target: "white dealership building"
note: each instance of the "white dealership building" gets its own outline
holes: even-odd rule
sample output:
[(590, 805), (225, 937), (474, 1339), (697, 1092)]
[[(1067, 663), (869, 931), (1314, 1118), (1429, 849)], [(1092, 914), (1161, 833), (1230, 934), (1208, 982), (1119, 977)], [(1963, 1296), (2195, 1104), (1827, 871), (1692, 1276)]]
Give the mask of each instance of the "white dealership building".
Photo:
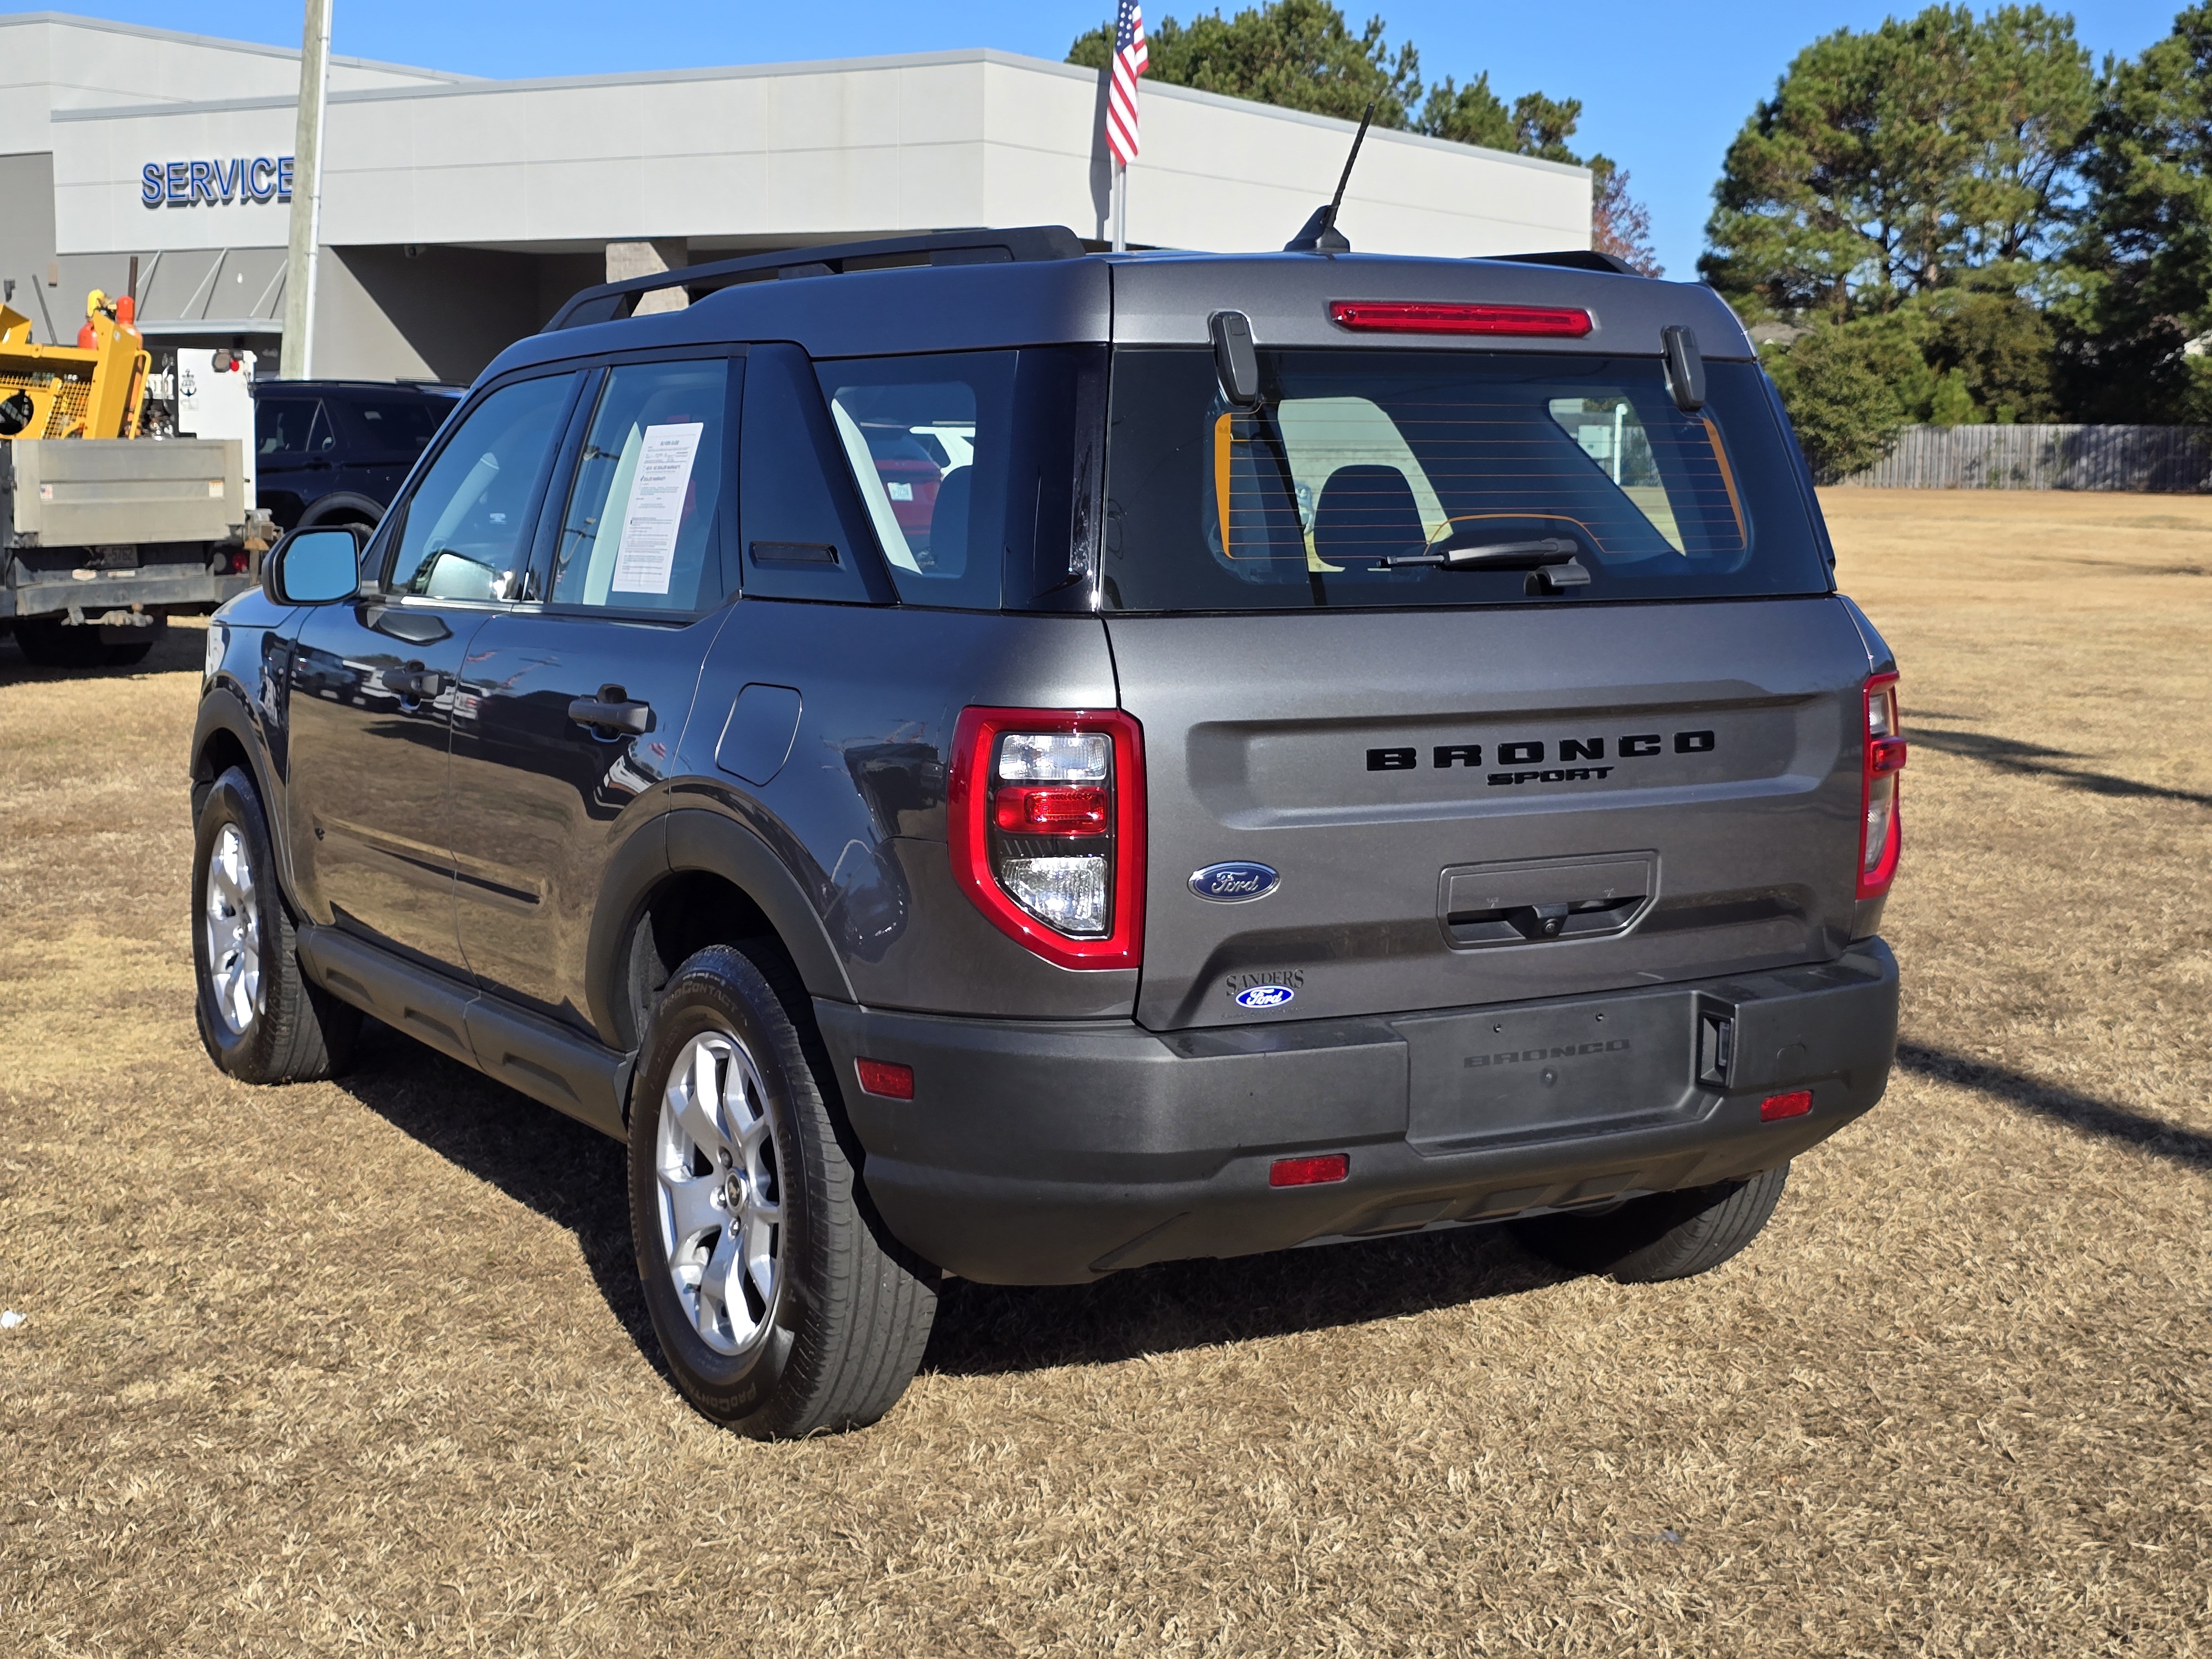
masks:
[[(506, 82), (334, 58), (328, 108), (314, 367), (326, 376), (466, 380), (578, 289), (617, 275), (757, 251), (962, 227), (1061, 223), (1097, 244), (1109, 234), (1103, 76), (1063, 64), (980, 49), (821, 62)], [(140, 326), (158, 344), (242, 345), (273, 358), (280, 332), (299, 61), (296, 52), (50, 13), (0, 15), (0, 278), (40, 340), (73, 340), (88, 288), (123, 292), (137, 258)], [(1243, 251), (1280, 246), (1334, 188), (1353, 132), (1348, 123), (1149, 82), (1143, 88), (1144, 155), (1131, 170), (1127, 233), (1133, 245)], [(1362, 251), (1463, 256), (1588, 247), (1591, 184), (1587, 170), (1380, 130), (1368, 137), (1340, 222)]]

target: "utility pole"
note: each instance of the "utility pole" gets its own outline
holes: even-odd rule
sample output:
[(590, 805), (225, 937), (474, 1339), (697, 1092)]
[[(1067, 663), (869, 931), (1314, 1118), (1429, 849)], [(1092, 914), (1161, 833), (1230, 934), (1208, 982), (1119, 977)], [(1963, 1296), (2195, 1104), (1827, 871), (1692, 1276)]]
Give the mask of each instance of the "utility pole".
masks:
[(283, 378), (304, 380), (312, 376), (325, 115), (331, 33), (331, 0), (306, 0), (285, 289), (285, 310), (281, 352)]

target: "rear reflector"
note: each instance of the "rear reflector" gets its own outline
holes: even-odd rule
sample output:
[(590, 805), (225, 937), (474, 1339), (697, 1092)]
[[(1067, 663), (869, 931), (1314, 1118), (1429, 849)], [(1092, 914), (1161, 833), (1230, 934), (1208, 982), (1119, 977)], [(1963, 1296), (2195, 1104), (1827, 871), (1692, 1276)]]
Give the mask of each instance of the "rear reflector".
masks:
[(1760, 1115), (1763, 1121), (1773, 1121), (1808, 1115), (1812, 1109), (1813, 1097), (1810, 1091), (1794, 1091), (1766, 1097), (1760, 1104)]
[(915, 1097), (915, 1074), (912, 1067), (904, 1064), (860, 1057), (855, 1063), (860, 1085), (866, 1092), (878, 1097), (910, 1101)]
[(1278, 1188), (1328, 1183), (1345, 1180), (1348, 1175), (1348, 1154), (1335, 1154), (1278, 1160), (1270, 1164), (1269, 1186)]
[(992, 800), (995, 823), (1000, 830), (1017, 833), (1100, 836), (1110, 832), (1111, 799), (1106, 789), (1094, 786), (1000, 785)]
[(1340, 326), (1351, 331), (1399, 333), (1585, 337), (1594, 326), (1589, 312), (1577, 308), (1472, 303), (1334, 301), (1329, 303), (1329, 317)]

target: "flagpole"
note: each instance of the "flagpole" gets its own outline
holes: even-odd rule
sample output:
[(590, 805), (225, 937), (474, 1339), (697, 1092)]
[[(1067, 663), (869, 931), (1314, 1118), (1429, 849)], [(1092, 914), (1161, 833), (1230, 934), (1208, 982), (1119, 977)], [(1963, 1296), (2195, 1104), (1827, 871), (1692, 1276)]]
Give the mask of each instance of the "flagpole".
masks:
[(1127, 198), (1127, 165), (1117, 159), (1114, 163), (1111, 183), (1112, 248), (1116, 253), (1127, 252), (1126, 217)]

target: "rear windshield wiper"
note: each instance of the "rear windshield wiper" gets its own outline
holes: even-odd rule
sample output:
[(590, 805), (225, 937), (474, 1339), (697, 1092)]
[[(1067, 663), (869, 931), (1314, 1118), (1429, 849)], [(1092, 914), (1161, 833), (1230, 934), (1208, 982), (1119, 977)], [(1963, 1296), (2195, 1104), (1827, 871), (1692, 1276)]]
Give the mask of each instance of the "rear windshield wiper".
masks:
[(1553, 588), (1588, 585), (1590, 573), (1577, 561), (1578, 544), (1569, 538), (1546, 538), (1515, 542), (1455, 545), (1449, 538), (1419, 554), (1387, 556), (1376, 561), (1376, 568), (1392, 568), (1418, 566), (1468, 570), (1542, 570), (1547, 585)]

